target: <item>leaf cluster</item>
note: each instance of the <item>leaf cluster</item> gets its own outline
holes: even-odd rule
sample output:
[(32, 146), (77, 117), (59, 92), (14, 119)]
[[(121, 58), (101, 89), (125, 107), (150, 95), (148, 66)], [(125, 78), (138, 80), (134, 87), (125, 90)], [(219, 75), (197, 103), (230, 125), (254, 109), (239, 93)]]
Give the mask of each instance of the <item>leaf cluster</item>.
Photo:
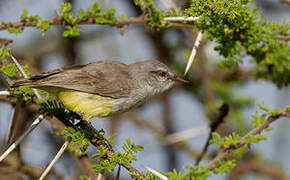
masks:
[(145, 19), (148, 25), (158, 30), (163, 28), (167, 28), (169, 27), (168, 22), (163, 18), (170, 16), (179, 16), (182, 14), (180, 10), (178, 12), (174, 10), (176, 9), (171, 8), (170, 11), (166, 11), (156, 8), (154, 3), (153, 0), (134, 0), (135, 5), (139, 7), (145, 14)]
[[(136, 153), (140, 151), (143, 151), (144, 147), (140, 145), (136, 145), (128, 138), (127, 137), (126, 141), (122, 146), (123, 152), (115, 152), (108, 158), (103, 158), (105, 157), (108, 150), (109, 149), (105, 148), (102, 146), (99, 148), (98, 153), (95, 154), (91, 157), (96, 158), (98, 158), (98, 163), (94, 165), (94, 168), (96, 172), (99, 172), (103, 170), (107, 170), (110, 172), (112, 172), (118, 164), (126, 167), (130, 167), (129, 166), (132, 162), (137, 160)], [(132, 176), (136, 176), (140, 177), (136, 174), (131, 174)]]
[(107, 24), (112, 26), (116, 25), (117, 21), (115, 15), (115, 9), (112, 8), (105, 11), (104, 12), (103, 8), (96, 2), (95, 1), (91, 8), (89, 8), (85, 10), (80, 9), (75, 17), (71, 10), (72, 10), (72, 7), (70, 3), (62, 3), (61, 6), (61, 11), (60, 18), (66, 22), (65, 30), (63, 33), (63, 37), (68, 37), (79, 36), (80, 30), (78, 27), (78, 23), (85, 20), (92, 19), (97, 23), (102, 24)]

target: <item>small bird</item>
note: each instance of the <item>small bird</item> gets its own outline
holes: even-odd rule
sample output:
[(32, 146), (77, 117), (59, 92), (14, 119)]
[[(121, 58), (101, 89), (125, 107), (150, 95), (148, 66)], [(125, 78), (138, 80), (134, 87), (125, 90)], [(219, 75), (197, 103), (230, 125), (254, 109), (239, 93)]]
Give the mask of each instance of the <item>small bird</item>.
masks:
[(124, 112), (143, 103), (147, 99), (158, 93), (165, 91), (171, 87), (176, 81), (187, 82), (187, 81), (173, 74), (167, 66), (159, 61), (155, 60), (147, 60), (128, 65), (117, 61), (99, 61), (83, 65), (78, 65), (70, 67), (57, 69), (39, 74), (26, 79), (16, 80), (11, 87), (27, 86), (32, 88), (36, 88), (44, 90), (54, 95), (67, 109), (80, 114), (84, 120), (88, 121), (95, 117), (105, 117)]

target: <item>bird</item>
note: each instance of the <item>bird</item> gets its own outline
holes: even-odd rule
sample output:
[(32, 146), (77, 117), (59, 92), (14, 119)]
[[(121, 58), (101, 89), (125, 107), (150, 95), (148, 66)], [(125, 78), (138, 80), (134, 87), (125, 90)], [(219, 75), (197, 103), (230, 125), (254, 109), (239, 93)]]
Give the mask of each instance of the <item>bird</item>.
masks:
[(64, 105), (65, 108), (81, 115), (84, 120), (89, 121), (93, 118), (98, 117), (107, 117), (125, 112), (143, 103), (149, 98), (159, 93), (161, 93), (167, 90), (174, 85), (175, 82), (182, 82), (186, 83), (189, 82), (176, 75), (163, 63), (157, 60), (151, 60), (139, 61), (132, 64), (127, 64), (117, 61), (106, 60), (104, 61), (98, 61), (84, 65), (78, 65), (55, 69), (51, 71), (35, 75), (29, 78), (17, 80), (10, 86), (13, 88), (24, 86), (44, 90), (51, 94)]

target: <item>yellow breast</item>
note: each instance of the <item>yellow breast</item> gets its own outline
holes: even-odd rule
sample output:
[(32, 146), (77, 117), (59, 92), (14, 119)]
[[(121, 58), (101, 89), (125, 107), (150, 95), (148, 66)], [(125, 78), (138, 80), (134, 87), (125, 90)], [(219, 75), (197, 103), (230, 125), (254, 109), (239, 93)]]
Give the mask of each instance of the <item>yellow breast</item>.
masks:
[(114, 106), (112, 99), (108, 97), (104, 97), (97, 95), (78, 91), (59, 88), (54, 90), (53, 94), (54, 93), (58, 99), (62, 102), (65, 107), (70, 110), (78, 113), (81, 114), (84, 120), (89, 120), (94, 117), (105, 117), (109, 116), (112, 112), (113, 104)]

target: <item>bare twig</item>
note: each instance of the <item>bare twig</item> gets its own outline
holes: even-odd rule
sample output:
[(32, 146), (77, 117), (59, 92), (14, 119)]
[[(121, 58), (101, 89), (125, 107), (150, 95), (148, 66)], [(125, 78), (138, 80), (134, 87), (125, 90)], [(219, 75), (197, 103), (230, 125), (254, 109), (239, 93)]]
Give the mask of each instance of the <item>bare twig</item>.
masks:
[(60, 149), (53, 159), (47, 167), (43, 172), (40, 177), (39, 180), (43, 180), (46, 176), (57, 161), (62, 155), (71, 141), (71, 139), (66, 140), (65, 142)]
[(247, 134), (241, 138), (240, 142), (237, 146), (233, 147), (225, 148), (209, 163), (208, 167), (212, 170), (217, 166), (217, 162), (220, 160), (224, 159), (226, 157), (232, 152), (237, 149), (246, 145), (246, 138), (250, 136), (259, 134), (272, 123), (276, 121), (278, 119), (282, 117), (290, 117), (290, 111), (286, 109), (282, 109), (277, 115), (272, 115), (268, 117), (266, 121), (261, 124), (257, 127), (253, 129)]
[(229, 111), (229, 105), (227, 104), (223, 104), (219, 109), (219, 114), (217, 118), (216, 117), (216, 121), (212, 122), (212, 124), (210, 126), (210, 132), (205, 145), (203, 148), (202, 152), (201, 152), (200, 156), (197, 157), (195, 165), (198, 165), (206, 153), (208, 148), (210, 144), (209, 143), (212, 138), (212, 133), (216, 131), (216, 130), (219, 126), (222, 122), (223, 124), (224, 119), (227, 115)]

